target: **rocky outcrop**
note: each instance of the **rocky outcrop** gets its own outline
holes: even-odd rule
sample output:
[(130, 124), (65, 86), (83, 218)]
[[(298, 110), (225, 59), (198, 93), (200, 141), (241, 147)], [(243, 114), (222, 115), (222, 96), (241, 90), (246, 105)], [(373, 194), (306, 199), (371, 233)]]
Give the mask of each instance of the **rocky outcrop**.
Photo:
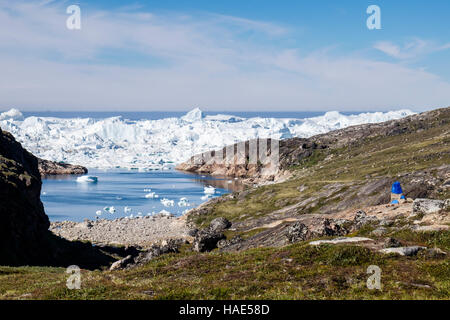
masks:
[(107, 265), (114, 260), (110, 255), (86, 243), (72, 242), (56, 237), (48, 230), (50, 225), (49, 220), (44, 211), (43, 205), (40, 199), (41, 181), (38, 166), (38, 159), (22, 147), (11, 134), (0, 129), (0, 265), (16, 266), (21, 265), (40, 265), (67, 266), (75, 264), (83, 268), (96, 268), (102, 265)]
[(68, 175), (75, 174), (73, 175), (81, 174), (79, 175), (88, 173), (88, 169), (82, 166), (69, 164), (62, 162), (55, 162), (47, 160), (42, 159), (38, 159), (38, 164), (39, 172), (41, 176), (52, 175)]
[(47, 256), (46, 236), (48, 232), (49, 222), (40, 199), (41, 183), (37, 158), (27, 151), (16, 141), (12, 135), (0, 130), (0, 265), (9, 265), (28, 264), (40, 261), (42, 256)]

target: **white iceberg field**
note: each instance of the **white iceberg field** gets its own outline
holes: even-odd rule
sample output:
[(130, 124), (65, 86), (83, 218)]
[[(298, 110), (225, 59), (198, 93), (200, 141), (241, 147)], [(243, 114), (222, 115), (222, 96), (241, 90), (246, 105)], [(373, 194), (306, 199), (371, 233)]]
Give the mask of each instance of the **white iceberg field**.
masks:
[(103, 119), (81, 118), (64, 119), (49, 117), (24, 117), (18, 110), (13, 109), (0, 114), (0, 127), (12, 133), (23, 146), (40, 158), (56, 161), (62, 161), (74, 164), (81, 164), (89, 168), (109, 169), (118, 167), (125, 168), (134, 168), (142, 170), (171, 169), (175, 164), (188, 160), (192, 155), (226, 146), (238, 142), (256, 138), (270, 138), (281, 139), (293, 137), (308, 137), (333, 130), (364, 123), (373, 123), (402, 118), (415, 113), (409, 110), (403, 110), (386, 112), (364, 113), (356, 115), (343, 115), (338, 112), (328, 112), (322, 116), (303, 119), (253, 118), (243, 118), (227, 115), (204, 116), (200, 109), (194, 109), (182, 117), (153, 120), (132, 121), (117, 117)]

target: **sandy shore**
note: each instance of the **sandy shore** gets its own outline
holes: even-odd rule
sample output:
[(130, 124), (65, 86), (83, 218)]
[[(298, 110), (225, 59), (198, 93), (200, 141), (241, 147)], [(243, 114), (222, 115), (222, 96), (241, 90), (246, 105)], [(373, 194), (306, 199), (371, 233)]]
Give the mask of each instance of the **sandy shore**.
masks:
[(124, 218), (113, 220), (100, 219), (92, 221), (88, 220), (79, 223), (70, 221), (56, 222), (51, 222), (50, 231), (59, 236), (71, 240), (89, 241), (95, 244), (132, 245), (147, 247), (154, 243), (170, 239), (188, 239), (186, 220), (185, 216), (181, 217), (165, 216), (146, 216), (132, 219)]

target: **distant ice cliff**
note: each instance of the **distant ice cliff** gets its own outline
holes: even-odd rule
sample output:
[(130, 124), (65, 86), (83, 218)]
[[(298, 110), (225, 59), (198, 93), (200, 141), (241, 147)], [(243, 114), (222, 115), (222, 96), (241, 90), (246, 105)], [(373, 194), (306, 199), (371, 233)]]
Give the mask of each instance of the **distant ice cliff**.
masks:
[(188, 160), (192, 155), (215, 149), (241, 141), (257, 138), (270, 138), (281, 139), (293, 137), (307, 137), (358, 124), (382, 122), (415, 114), (409, 110), (404, 110), (385, 112), (365, 113), (347, 116), (335, 111), (317, 117), (302, 119), (252, 118), (244, 118), (228, 115), (204, 116), (201, 110), (197, 108), (178, 118), (132, 121), (118, 117), (102, 119), (82, 118), (65, 119), (48, 117), (24, 117), (16, 108), (0, 114), (0, 127), (12, 133), (27, 149), (40, 158), (77, 164), (92, 168), (112, 168), (167, 169), (180, 162)]

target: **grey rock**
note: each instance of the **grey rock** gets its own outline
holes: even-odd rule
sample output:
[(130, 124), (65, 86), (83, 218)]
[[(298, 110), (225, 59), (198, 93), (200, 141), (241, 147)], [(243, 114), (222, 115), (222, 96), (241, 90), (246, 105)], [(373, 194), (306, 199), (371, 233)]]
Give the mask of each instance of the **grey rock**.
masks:
[(401, 242), (394, 238), (389, 237), (385, 239), (384, 244), (384, 248), (397, 248), (402, 246)]
[(372, 235), (377, 236), (381, 236), (387, 233), (387, 229), (383, 227), (380, 227), (376, 229), (371, 232)]
[(241, 236), (238, 235), (229, 240), (223, 239), (218, 241), (217, 246), (218, 248), (222, 249), (230, 246), (235, 245), (244, 241)]
[(315, 246), (325, 244), (338, 244), (355, 243), (362, 242), (373, 241), (373, 239), (362, 237), (348, 237), (344, 238), (337, 238), (330, 240), (323, 240), (313, 241), (308, 244)]
[(221, 217), (220, 217), (212, 220), (209, 227), (211, 231), (220, 232), (225, 230), (231, 227), (232, 224), (231, 223), (228, 219)]
[(208, 228), (202, 230), (197, 233), (193, 242), (193, 246), (192, 249), (197, 252), (206, 252), (211, 251), (216, 248), (217, 248), (217, 243), (221, 240), (225, 239), (225, 237), (223, 233), (212, 230)]
[(431, 248), (429, 249), (428, 249), (423, 252), (424, 257), (425, 257), (429, 259), (437, 259), (444, 258), (447, 254), (446, 252), (438, 248)]
[(367, 216), (366, 212), (362, 210), (358, 210), (354, 218), (354, 228), (357, 229), (357, 230), (370, 223), (378, 221), (378, 220), (376, 217), (372, 216)]
[(413, 203), (413, 215), (419, 215), (421, 214), (425, 215), (434, 213), (438, 213), (444, 209), (445, 207), (445, 201), (429, 199), (415, 199)]
[(130, 255), (128, 255), (128, 256), (124, 258), (113, 263), (110, 268), (110, 271), (123, 269), (134, 262), (134, 258)]
[(290, 243), (294, 243), (305, 240), (309, 237), (311, 233), (306, 225), (302, 223), (298, 222), (297, 222), (288, 228), (286, 236), (288, 240)]
[(194, 237), (196, 236), (199, 231), (197, 228), (193, 228), (193, 229), (188, 230), (188, 232), (187, 232), (189, 236)]
[(381, 249), (380, 252), (387, 254), (392, 254), (390, 253), (398, 254), (404, 256), (412, 256), (417, 255), (418, 252), (426, 249), (426, 247), (416, 246), (412, 246), (408, 247), (404, 247), (390, 248)]

